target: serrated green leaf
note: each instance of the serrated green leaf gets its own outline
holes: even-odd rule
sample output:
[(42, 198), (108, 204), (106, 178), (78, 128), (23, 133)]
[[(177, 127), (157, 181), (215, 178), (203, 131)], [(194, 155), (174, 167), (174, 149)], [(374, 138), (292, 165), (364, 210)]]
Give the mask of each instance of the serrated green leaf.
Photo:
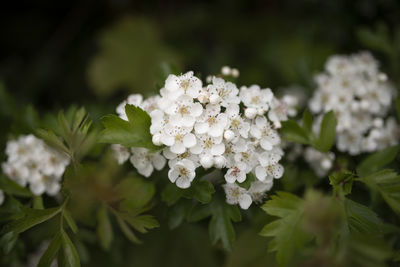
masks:
[(96, 232), (101, 245), (104, 250), (108, 250), (110, 248), (113, 238), (113, 231), (111, 223), (106, 209), (103, 205), (97, 212), (97, 221), (98, 223)]
[(145, 111), (140, 108), (133, 105), (126, 104), (125, 111), (128, 118), (128, 122), (115, 115), (108, 115), (103, 117), (102, 121), (105, 128), (102, 132), (100, 137), (100, 141), (104, 143), (119, 144), (128, 147), (143, 147), (148, 149), (151, 151), (157, 151), (160, 147), (154, 145), (152, 141), (152, 137), (150, 133), (151, 118)]
[(227, 204), (225, 200), (220, 196), (215, 195), (209, 204), (204, 205), (200, 205), (193, 209), (189, 217), (189, 221), (197, 221), (205, 218), (211, 215), (211, 219), (209, 225), (209, 230), (210, 238), (213, 244), (215, 244), (220, 241), (225, 249), (229, 251), (232, 249), (232, 244), (235, 238), (235, 231), (232, 222), (239, 222), (241, 219), (241, 214), (239, 208), (235, 205), (231, 205)]
[(9, 223), (4, 226), (1, 232), (2, 234), (10, 232), (14, 232), (18, 234), (21, 233), (34, 226), (50, 219), (56, 215), (61, 211), (62, 207), (61, 205), (60, 207), (41, 210), (25, 208), (25, 216), (22, 218)]
[(61, 246), (61, 234), (59, 233), (58, 232), (50, 243), (46, 250), (41, 257), (37, 267), (50, 267), (59, 250)]
[(346, 171), (336, 172), (329, 176), (330, 184), (333, 188), (336, 195), (337, 194), (343, 192), (344, 195), (347, 195), (351, 193), (353, 181), (355, 176), (352, 172), (344, 170)]
[(77, 252), (72, 242), (64, 230), (61, 229), (60, 233), (61, 239), (62, 249), (63, 265), (61, 266), (72, 267), (79, 267), (80, 265), (80, 260)]
[(289, 121), (283, 121), (282, 124), (281, 133), (284, 139), (288, 141), (293, 142), (304, 144), (310, 144), (310, 140), (309, 136), (305, 130), (296, 122), (292, 120), (287, 120)]
[(345, 199), (344, 204), (345, 211), (348, 228), (350, 233), (371, 234), (380, 234), (382, 231), (382, 223), (378, 216), (374, 211), (363, 205), (359, 203), (353, 201), (349, 199)]
[(159, 227), (159, 223), (158, 222), (153, 216), (149, 215), (142, 215), (138, 216), (127, 216), (123, 217), (125, 220), (127, 222), (136, 230), (142, 233), (147, 233), (147, 230)]
[(383, 198), (390, 207), (398, 214), (400, 214), (400, 176), (391, 170), (383, 170), (374, 173), (367, 176), (361, 177), (359, 180), (365, 183), (369, 187), (373, 190), (375, 190), (380, 193)]
[(29, 189), (24, 187), (23, 187), (17, 183), (3, 175), (0, 175), (0, 189), (9, 194), (21, 197), (32, 197), (33, 195)]
[(323, 152), (328, 152), (331, 148), (333, 145), (335, 141), (335, 137), (337, 121), (335, 115), (333, 111), (330, 111), (324, 115), (320, 128), (320, 133), (318, 138), (313, 146), (317, 149)]
[(195, 199), (204, 204), (208, 203), (210, 202), (215, 191), (214, 187), (211, 182), (204, 180), (203, 180), (193, 183), (193, 184), (190, 188)]
[(302, 217), (302, 212), (301, 207), (303, 203), (303, 200), (292, 194), (283, 192), (278, 192), (276, 196), (272, 196), (272, 199), (268, 201), (262, 206), (263, 210), (267, 212), (270, 215), (279, 217), (280, 218), (266, 225), (260, 233), (263, 236), (272, 237), (273, 239), (270, 243), (269, 250), (277, 252), (277, 260), (280, 266), (287, 266), (291, 260), (296, 250), (302, 248), (310, 239), (310, 235), (304, 232), (300, 226)]
[(65, 145), (57, 136), (53, 131), (49, 130), (40, 129), (36, 129), (35, 133), (39, 136), (38, 137), (42, 139), (48, 144), (53, 147), (62, 151), (68, 154), (70, 152), (68, 148)]
[(392, 162), (396, 157), (398, 153), (399, 149), (399, 148), (398, 144), (397, 146), (392, 146), (369, 155), (369, 156), (362, 161), (357, 167), (357, 173), (361, 176), (365, 176), (381, 169)]

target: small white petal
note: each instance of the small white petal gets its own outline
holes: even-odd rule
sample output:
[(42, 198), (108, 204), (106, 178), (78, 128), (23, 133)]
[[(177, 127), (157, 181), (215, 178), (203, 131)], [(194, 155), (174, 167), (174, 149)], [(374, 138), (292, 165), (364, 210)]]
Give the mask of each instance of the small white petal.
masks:
[(195, 135), (191, 133), (188, 134), (187, 133), (183, 139), (183, 143), (186, 148), (191, 148), (195, 146), (197, 142), (196, 139)]

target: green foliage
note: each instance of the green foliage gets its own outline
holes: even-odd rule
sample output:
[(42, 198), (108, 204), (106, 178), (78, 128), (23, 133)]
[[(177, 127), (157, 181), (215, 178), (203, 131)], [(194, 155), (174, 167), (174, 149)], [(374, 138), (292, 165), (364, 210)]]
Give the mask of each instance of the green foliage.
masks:
[(57, 233), (54, 237), (50, 243), (48, 247), (42, 256), (38, 264), (38, 267), (50, 267), (60, 248), (62, 244), (61, 235), (60, 233)]
[(0, 189), (7, 193), (11, 195), (22, 197), (32, 197), (33, 195), (29, 189), (24, 187), (23, 187), (17, 183), (3, 175), (0, 175)]
[(79, 267), (80, 265), (80, 260), (77, 252), (75, 248), (75, 247), (70, 239), (63, 229), (60, 230), (60, 232), (62, 249), (63, 250), (59, 251), (58, 258), (58, 264), (59, 266), (72, 267)]
[(151, 21), (143, 18), (138, 18), (126, 17), (115, 24), (102, 33), (99, 40), (99, 45), (100, 51), (93, 59), (89, 67), (88, 74), (89, 82), (94, 92), (100, 96), (108, 96), (120, 88), (133, 92), (148, 92), (154, 90), (159, 66), (162, 62), (173, 62), (177, 63), (177, 57), (164, 45), (160, 41), (160, 37), (156, 27)]
[(377, 171), (381, 169), (392, 162), (396, 157), (397, 155), (399, 150), (399, 146), (393, 146), (371, 154), (362, 161), (357, 167), (357, 173), (361, 176), (365, 176)]
[(372, 190), (379, 192), (382, 197), (391, 208), (398, 214), (400, 214), (400, 176), (392, 170), (382, 170), (360, 178), (358, 179), (364, 183)]
[(349, 199), (345, 199), (344, 204), (348, 228), (351, 233), (367, 234), (378, 235), (382, 233), (382, 223), (378, 216), (374, 211), (367, 207), (363, 205), (353, 201)]
[(310, 240), (310, 236), (300, 228), (302, 213), (301, 207), (304, 201), (292, 194), (284, 192), (278, 192), (277, 195), (271, 197), (271, 200), (267, 201), (261, 208), (270, 215), (278, 217), (280, 218), (268, 224), (261, 230), (260, 235), (273, 238), (269, 244), (269, 251), (276, 251), (277, 262), (282, 266), (287, 266), (291, 260), (296, 250), (302, 248)]
[(319, 136), (315, 136), (312, 130), (312, 124), (313, 120), (310, 113), (307, 109), (303, 114), (303, 118), (301, 127), (295, 120), (290, 120), (282, 122), (282, 127), (281, 131), (284, 138), (287, 141), (310, 145), (322, 152), (328, 152), (334, 144), (337, 121), (333, 111), (331, 111), (325, 114), (322, 121), (319, 132)]
[(39, 210), (40, 209), (35, 209), (25, 208), (23, 209), (24, 217), (11, 222), (5, 225), (2, 229), (1, 234), (10, 233), (8, 232), (13, 232), (18, 234), (23, 232), (34, 226), (50, 219), (62, 211), (62, 206), (59, 207)]
[(36, 134), (48, 144), (53, 147), (68, 154), (70, 157), (74, 165), (77, 166), (84, 155), (86, 155), (96, 142), (97, 140), (97, 132), (93, 131), (89, 132), (92, 123), (84, 108), (77, 109), (76, 107), (71, 107), (65, 114), (64, 111), (60, 111), (53, 129), (37, 129)]
[(348, 171), (342, 171), (340, 172), (336, 172), (329, 176), (330, 183), (332, 186), (335, 194), (339, 194), (343, 193), (345, 195), (351, 194), (353, 182), (355, 176), (352, 172)]
[(97, 235), (101, 245), (103, 249), (108, 250), (110, 247), (111, 243), (113, 239), (113, 231), (111, 223), (105, 206), (102, 206), (97, 212), (97, 219), (98, 223), (97, 228)]
[(232, 249), (232, 244), (235, 238), (235, 231), (232, 222), (239, 222), (241, 219), (241, 214), (239, 208), (235, 205), (231, 205), (227, 204), (225, 200), (221, 196), (215, 195), (210, 203), (203, 205), (198, 205), (192, 209), (189, 220), (195, 222), (206, 218), (211, 216), (209, 224), (209, 232), (212, 243), (215, 244), (219, 241), (221, 241), (224, 248), (229, 251)]
[(105, 128), (101, 133), (100, 140), (101, 142), (115, 144), (120, 144), (127, 147), (143, 147), (153, 151), (160, 149), (152, 143), (152, 138), (150, 132), (151, 119), (149, 115), (144, 111), (140, 108), (133, 105), (125, 105), (125, 110), (128, 118), (128, 122), (122, 119), (115, 115), (108, 115), (103, 117), (102, 121)]
[(197, 179), (192, 183), (190, 187), (186, 189), (182, 189), (178, 187), (174, 184), (170, 183), (166, 185), (161, 193), (162, 200), (169, 206), (174, 205), (179, 199), (183, 197), (189, 199), (195, 199), (201, 203), (205, 204), (210, 202), (215, 191), (213, 184), (206, 180), (201, 180)]

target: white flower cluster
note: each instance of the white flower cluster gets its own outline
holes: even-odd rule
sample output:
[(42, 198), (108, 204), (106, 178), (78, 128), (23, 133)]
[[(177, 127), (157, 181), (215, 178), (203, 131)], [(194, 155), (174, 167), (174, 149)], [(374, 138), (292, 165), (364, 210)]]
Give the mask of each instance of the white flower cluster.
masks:
[[(118, 145), (112, 145), (119, 163), (123, 163), (129, 158), (139, 173), (147, 177), (151, 175), (153, 169), (162, 169), (167, 159), (169, 168), (168, 178), (180, 188), (188, 188), (195, 177), (196, 168), (201, 166), (206, 169), (213, 167), (226, 170), (224, 188), (227, 195), (227, 202), (231, 204), (239, 204), (243, 208), (248, 208), (252, 202), (260, 200), (271, 187), (274, 179), (280, 178), (283, 174), (283, 168), (279, 163), (283, 153), (280, 144), (280, 138), (276, 130), (292, 111), (293, 100), (289, 98), (276, 99), (270, 89), (262, 89), (257, 85), (238, 89), (236, 85), (221, 78), (213, 77), (211, 83), (204, 87), (201, 80), (194, 76), (192, 71), (179, 76), (169, 74), (164, 87), (160, 91), (161, 96), (156, 96), (145, 100), (139, 95), (132, 95), (118, 106), (117, 112), (121, 118), (126, 119), (124, 108), (126, 104), (132, 104), (142, 108), (150, 114), (152, 121), (150, 131), (155, 145), (164, 145), (163, 153), (150, 153), (144, 148), (127, 149)], [(251, 171), (257, 177), (248, 190), (236, 185), (235, 182), (243, 183)]]
[(33, 135), (28, 135), (24, 136), (20, 136), (17, 140), (9, 141), (6, 147), (6, 153), (8, 157), (8, 160), (2, 164), (3, 171), (8, 177), (22, 186), (28, 185), (33, 194), (38, 195), (45, 193), (52, 196), (56, 195), (60, 191), (61, 185), (60, 185), (63, 173), (70, 162), (69, 158), (65, 153), (59, 152), (48, 146), (42, 140), (37, 138)]
[(323, 115), (323, 113), (333, 110), (336, 114), (338, 123), (337, 128), (337, 147), (340, 151), (355, 155), (365, 152), (370, 152), (382, 149), (388, 146), (397, 144), (400, 136), (400, 130), (394, 119), (390, 117), (385, 123), (384, 119), (391, 105), (392, 99), (394, 95), (394, 91), (385, 74), (379, 72), (378, 63), (370, 53), (365, 52), (348, 56), (337, 55), (329, 58), (325, 66), (325, 72), (317, 75), (315, 79), (318, 87), (309, 103), (310, 110), (315, 114)]
[(304, 152), (304, 156), (305, 160), (309, 163), (311, 167), (314, 171), (317, 176), (322, 177), (326, 176), (329, 171), (333, 166), (333, 163), (335, 159), (335, 154), (332, 152), (323, 153), (317, 150), (312, 147), (307, 147)]

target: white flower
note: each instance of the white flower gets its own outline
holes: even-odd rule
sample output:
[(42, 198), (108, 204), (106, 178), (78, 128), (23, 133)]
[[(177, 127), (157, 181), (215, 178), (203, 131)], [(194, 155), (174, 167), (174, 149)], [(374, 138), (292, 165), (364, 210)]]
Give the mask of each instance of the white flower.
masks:
[[(235, 140), (237, 140), (239, 136), (243, 137), (244, 138), (248, 138), (248, 134), (250, 129), (250, 123), (245, 119), (240, 116), (239, 109), (239, 105), (234, 104), (230, 104), (226, 109), (226, 113), (228, 117), (228, 122), (226, 126), (226, 130), (224, 136), (228, 141)], [(228, 138), (225, 136), (227, 134)], [(228, 131), (229, 135), (227, 133)]]
[(315, 172), (317, 176), (322, 177), (326, 176), (329, 170), (332, 168), (334, 159), (335, 159), (335, 154), (331, 152), (325, 153), (323, 153), (311, 147), (307, 147), (304, 153), (304, 157), (306, 161), (310, 164), (311, 167)]
[[(240, 98), (244, 104), (247, 108), (248, 109), (255, 112), (255, 114), (262, 115), (267, 111), (268, 111), (270, 103), (271, 102), (273, 98), (273, 94), (271, 90), (269, 88), (265, 89), (259, 89), (261, 88), (257, 85), (253, 85), (248, 88), (244, 86), (240, 88)], [(249, 116), (248, 117), (252, 119), (253, 117)]]
[(273, 98), (271, 102), (270, 109), (268, 113), (268, 118), (274, 123), (275, 127), (280, 128), (281, 126), (281, 121), (286, 121), (288, 118), (288, 116), (295, 116), (297, 112), (296, 111), (295, 107), (297, 106), (297, 98), (294, 97), (290, 95), (285, 95), (282, 99), (278, 100), (280, 99)]
[(271, 189), (273, 185), (272, 181), (264, 181), (264, 182), (256, 180), (257, 181), (252, 182), (250, 188), (248, 189), (248, 193), (249, 193), (251, 197), (253, 202), (257, 203), (261, 203), (265, 197), (266, 196), (265, 192), (270, 190)]
[(243, 188), (234, 183), (228, 183), (223, 185), (224, 190), (226, 194), (226, 199), (227, 203), (232, 205), (239, 204), (242, 209), (248, 209), (252, 203), (252, 199), (249, 193)]
[(221, 113), (221, 105), (216, 105), (208, 104), (202, 115), (199, 118), (195, 125), (194, 129), (197, 134), (203, 134), (207, 133), (213, 137), (221, 137), (227, 124), (228, 120), (226, 113)]
[(213, 83), (212, 85), (208, 85), (208, 90), (210, 95), (209, 97), (211, 104), (219, 104), (224, 107), (226, 107), (231, 104), (239, 104), (240, 100), (238, 96), (239, 91), (235, 84), (231, 82), (226, 82), (221, 78), (213, 77)]
[(202, 89), (202, 84), (201, 80), (194, 76), (192, 71), (190, 71), (180, 76), (173, 75), (169, 75), (165, 83), (165, 88), (168, 92), (171, 97), (176, 98), (184, 94), (186, 94), (191, 97), (193, 98), (197, 98), (201, 89)]
[(210, 168), (214, 163), (214, 157), (221, 156), (225, 151), (225, 145), (222, 141), (222, 137), (217, 138), (209, 136), (209, 135), (204, 134), (202, 135), (197, 135), (197, 143), (194, 147), (190, 148), (190, 152), (194, 154), (199, 155), (201, 165), (205, 168)]
[(200, 166), (200, 161), (199, 156), (194, 154), (189, 151), (187, 151), (181, 154), (172, 153), (169, 147), (168, 147), (163, 150), (163, 155), (168, 161), (168, 165), (170, 168), (174, 165), (179, 161), (184, 160), (182, 159), (187, 159), (191, 161), (195, 164), (196, 168)]
[(15, 141), (10, 141), (7, 143), (6, 152), (8, 158), (7, 162), (2, 163), (3, 172), (12, 180), (23, 186), (29, 185), (30, 190), (36, 195), (40, 195), (44, 193), (53, 196), (57, 194), (62, 186), (60, 184), (62, 176), (70, 162), (69, 157), (63, 152), (59, 152), (48, 146), (41, 140), (32, 135), (28, 135), (26, 136), (21, 136)]
[(149, 177), (155, 169), (160, 170), (164, 167), (166, 163), (166, 159), (158, 152), (154, 153), (150, 153), (147, 148), (133, 148), (131, 149), (132, 153), (132, 156), (130, 157), (130, 161), (140, 174), (146, 177)]
[(282, 177), (284, 170), (283, 166), (279, 164), (272, 165), (272, 164), (264, 167), (260, 165), (255, 168), (255, 174), (257, 178), (261, 181), (267, 181), (265, 182), (271, 181), (275, 178), (276, 179), (278, 179)]
[(183, 160), (178, 162), (169, 170), (168, 175), (169, 178), (171, 182), (176, 183), (177, 186), (184, 189), (184, 188), (188, 188), (195, 177), (195, 168), (196, 168), (193, 162), (187, 159), (183, 159)]
[(280, 142), (280, 138), (277, 132), (272, 128), (270, 124), (265, 117), (258, 116), (255, 120), (255, 124), (252, 125), (250, 130), (250, 134), (254, 137), (258, 139), (260, 139), (260, 144), (263, 149), (268, 150), (272, 150), (272, 149), (274, 145), (278, 145)]
[(186, 148), (190, 148), (194, 147), (197, 143), (196, 136), (191, 132), (191, 128), (187, 127), (182, 127), (176, 126), (169, 124), (167, 124), (160, 139), (163, 144), (170, 147), (170, 148), (173, 153), (180, 154), (184, 153), (186, 150)]
[(225, 179), (227, 183), (233, 183), (237, 181), (240, 183), (244, 182), (246, 179), (246, 172), (247, 166), (245, 163), (241, 162), (237, 162), (236, 165), (229, 168), (225, 175)]
[(177, 126), (188, 127), (193, 127), (196, 121), (196, 118), (200, 116), (203, 111), (203, 106), (199, 103), (194, 103), (192, 98), (186, 95), (182, 95), (167, 107), (165, 111), (170, 117), (170, 123)]
[(128, 160), (130, 156), (130, 152), (129, 149), (121, 145), (117, 144), (114, 144), (111, 146), (113, 151), (114, 156), (117, 160), (120, 165), (127, 161)]

